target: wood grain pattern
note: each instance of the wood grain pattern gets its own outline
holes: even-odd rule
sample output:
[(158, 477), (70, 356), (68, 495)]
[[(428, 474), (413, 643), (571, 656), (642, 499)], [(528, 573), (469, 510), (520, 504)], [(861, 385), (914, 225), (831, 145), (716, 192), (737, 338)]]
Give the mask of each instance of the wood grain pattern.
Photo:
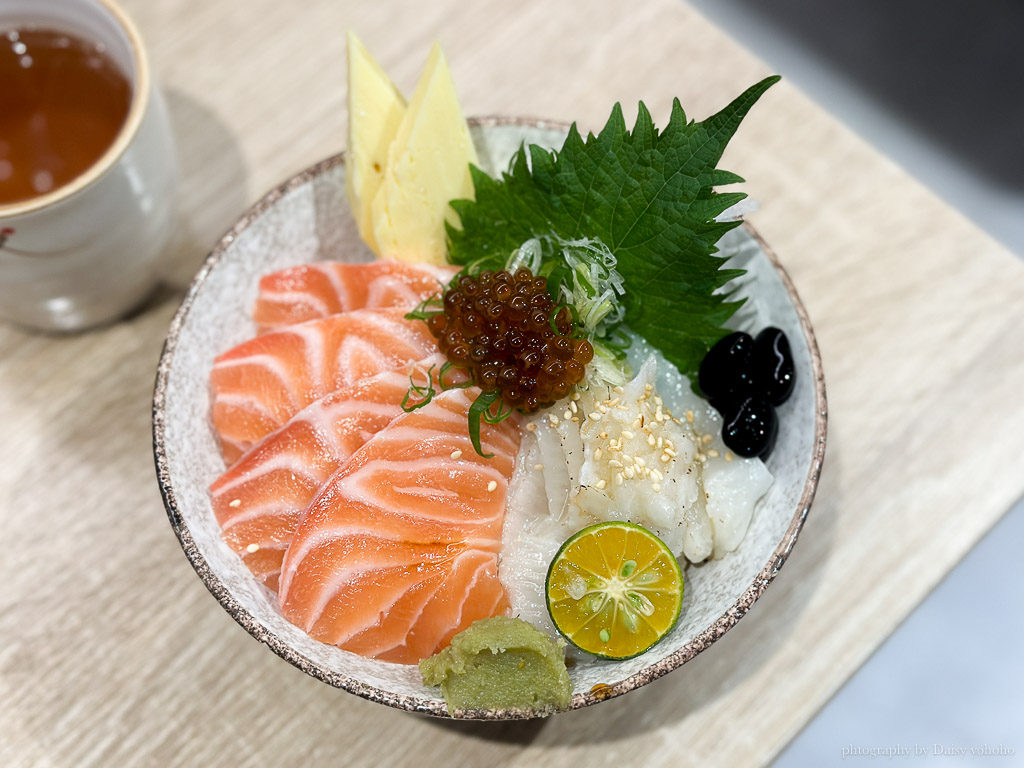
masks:
[(769, 71), (687, 6), (671, 1), (356, 3), (350, 0), (124, 0), (147, 40), (173, 112), (183, 171), (181, 234), (167, 262), (166, 284), (143, 310), (124, 322), (92, 334), (63, 338), (0, 328), (0, 533), (4, 590), (0, 595), (0, 764), (7, 766), (328, 765), (660, 766), (766, 764), (1024, 490), (1024, 410), (1003, 408), (1024, 389), (1024, 357), (1004, 343), (1024, 326), (1024, 266), (784, 82), (771, 90), (741, 129), (724, 163), (747, 178), (745, 189), (763, 204), (752, 220), (789, 269), (815, 324), (830, 391), (829, 451), (818, 497), (794, 554), (761, 603), (714, 647), (677, 672), (623, 698), (544, 722), (497, 725), (444, 723), (392, 711), (329, 688), (303, 675), (254, 642), (214, 603), (184, 559), (165, 519), (153, 475), (149, 415), (153, 375), (165, 329), (185, 285), (212, 243), (246, 205), (277, 181), (343, 146), (345, 88), (343, 30), (352, 25), (402, 88), (410, 92), (432, 38), (444, 43), (467, 114), (529, 114), (599, 127), (615, 99), (632, 106), (641, 97), (662, 122), (675, 95), (695, 117), (706, 116)]

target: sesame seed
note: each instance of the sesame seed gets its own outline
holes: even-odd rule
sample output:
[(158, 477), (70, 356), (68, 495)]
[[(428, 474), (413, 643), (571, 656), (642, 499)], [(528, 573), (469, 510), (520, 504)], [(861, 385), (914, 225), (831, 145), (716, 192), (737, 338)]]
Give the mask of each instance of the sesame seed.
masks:
[(659, 406), (663, 405), (663, 401), (661, 397), (662, 396), (657, 395), (653, 398), (657, 406)]
[(668, 447), (664, 448), (664, 453), (669, 456), (674, 458), (678, 455), (677, 454), (672, 448)]
[(646, 384), (645, 385), (645, 392), (649, 392), (653, 390), (653, 385), (649, 383), (648, 383)]
[(643, 426), (643, 421), (642, 417), (637, 417), (632, 424), (632, 429), (638, 429)]
[(618, 394), (623, 394), (624, 390), (622, 386), (615, 386), (612, 391)]
[(580, 418), (575, 416), (571, 418), (571, 422), (576, 423), (580, 423)]
[(641, 467), (645, 467), (645, 462), (643, 458), (639, 456), (638, 455), (635, 459), (635, 463)]
[(627, 466), (622, 470), (625, 477), (629, 479), (633, 479), (635, 475), (634, 466)]
[(656, 444), (656, 440), (653, 434), (648, 434), (648, 436), (647, 441), (650, 446), (655, 446)]
[(715, 449), (709, 449), (707, 453), (708, 457), (716, 458), (720, 456), (719, 452)]
[(661, 458), (660, 456), (660, 461), (664, 463), (669, 463), (667, 462), (671, 461), (671, 457), (667, 454), (662, 454)]
[(608, 410), (608, 408), (603, 405), (599, 404), (597, 407), (600, 414), (607, 414)]
[(727, 451), (724, 457), (726, 461), (733, 461), (734, 457), (734, 456), (731, 451)]
[(553, 426), (557, 425), (560, 421), (557, 415), (553, 414), (549, 414), (549, 418), (550, 422)]
[(577, 401), (581, 399), (581, 396), (579, 392), (574, 392), (572, 396), (572, 401)]
[(534, 469), (538, 471), (539, 471), (543, 470), (544, 466), (543, 464), (539, 463), (534, 465)]
[(663, 438), (660, 435), (657, 439), (657, 447), (660, 448), (662, 447), (664, 442)]
[(660, 490), (660, 485), (656, 483), (653, 483), (651, 487), (654, 492), (659, 492)]
[(536, 431), (537, 427), (537, 423), (528, 423), (526, 427), (527, 431), (531, 432)]
[(617, 397), (607, 402), (608, 407), (612, 407), (618, 405), (620, 402), (620, 398)]
[(259, 543), (251, 543), (246, 547), (246, 551), (251, 554), (259, 551), (260, 547)]
[(600, 414), (596, 412), (592, 412), (589, 414), (589, 418), (595, 421), (601, 420), (600, 419)]
[(621, 486), (624, 482), (624, 477), (621, 471), (615, 475), (615, 484)]
[(692, 423), (694, 419), (694, 413), (692, 410), (688, 410), (685, 415), (687, 422)]
[(615, 459), (611, 459), (608, 463), (610, 467), (617, 468), (623, 468), (623, 463)]
[(595, 460), (599, 460), (601, 458), (602, 454), (602, 449), (599, 447), (595, 449), (594, 454), (594, 458)]
[(698, 451), (695, 458), (702, 463), (706, 462), (707, 457), (703, 453), (699, 452)]
[(596, 483), (596, 487), (597, 489), (602, 490), (606, 487), (607, 483), (603, 478)]
[(655, 480), (660, 482), (663, 478), (662, 473), (656, 469), (650, 471), (650, 474)]
[(488, 483), (487, 487), (487, 491), (489, 492), (493, 492), (497, 487), (498, 483), (493, 480)]
[(568, 409), (567, 408), (563, 415), (563, 419), (567, 420), (571, 419), (572, 415), (572, 411)]
[(463, 456), (462, 451), (457, 449), (451, 453), (451, 458), (454, 460), (460, 459)]
[(622, 455), (622, 461), (627, 464), (635, 463), (633, 457), (628, 454), (624, 453)]
[(712, 435), (708, 434), (704, 434), (701, 439), (702, 444), (706, 445), (710, 443), (712, 440)]
[(599, 435), (600, 440), (601, 439), (606, 439), (608, 438), (608, 434), (606, 431), (602, 431)]
[(631, 440), (635, 437), (635, 433), (629, 430), (623, 430), (621, 434), (626, 440)]
[(238, 508), (241, 504), (241, 500), (239, 499), (234, 499), (229, 503), (229, 507), (234, 508)]
[(575, 401), (575, 400), (571, 401), (570, 402), (570, 409), (573, 414), (579, 413), (578, 412), (578, 407)]

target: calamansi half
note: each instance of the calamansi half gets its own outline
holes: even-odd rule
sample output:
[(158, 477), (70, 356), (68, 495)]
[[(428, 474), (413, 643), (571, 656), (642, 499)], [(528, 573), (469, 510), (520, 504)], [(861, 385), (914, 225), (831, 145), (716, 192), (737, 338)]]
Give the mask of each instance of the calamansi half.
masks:
[(546, 582), (547, 607), (556, 628), (570, 643), (591, 654), (612, 659), (626, 659), (644, 652), (664, 637), (674, 626), (680, 614), (684, 584), (679, 562), (660, 538), (641, 526), (626, 522), (604, 522), (585, 528), (564, 543), (549, 567)]

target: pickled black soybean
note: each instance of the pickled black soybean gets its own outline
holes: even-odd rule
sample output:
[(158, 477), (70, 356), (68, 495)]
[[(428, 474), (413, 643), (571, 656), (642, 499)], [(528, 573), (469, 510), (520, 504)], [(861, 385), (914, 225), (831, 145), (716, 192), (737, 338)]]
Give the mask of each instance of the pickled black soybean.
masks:
[(723, 442), (739, 456), (767, 458), (774, 446), (778, 430), (777, 418), (773, 407), (763, 397), (752, 395), (731, 402), (723, 416)]
[(795, 370), (788, 340), (784, 333), (779, 328), (769, 327), (760, 332), (753, 344), (751, 362), (758, 389), (771, 404), (777, 406), (785, 402), (792, 393), (795, 383)]
[(736, 332), (722, 339), (708, 352), (699, 370), (698, 383), (700, 390), (723, 416), (723, 440), (729, 449), (741, 456), (766, 458), (774, 446), (778, 429), (777, 418), (773, 408), (785, 402), (792, 393), (795, 383), (795, 369), (788, 341), (781, 329), (769, 327), (759, 333), (756, 340), (746, 333)]
[(698, 386), (703, 393), (710, 401), (725, 397), (734, 392), (750, 391), (752, 385), (751, 366), (754, 341), (749, 334), (742, 332), (735, 332), (722, 339), (713, 346), (703, 360), (698, 373)]

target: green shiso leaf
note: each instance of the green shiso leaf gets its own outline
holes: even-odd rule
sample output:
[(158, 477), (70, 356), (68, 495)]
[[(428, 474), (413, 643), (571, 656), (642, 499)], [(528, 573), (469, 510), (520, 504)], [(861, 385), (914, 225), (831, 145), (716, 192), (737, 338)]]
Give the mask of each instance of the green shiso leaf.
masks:
[(476, 201), (457, 200), (450, 203), (460, 219), (460, 227), (448, 225), (449, 253), (452, 263), (500, 270), (511, 253), (530, 237), (555, 235), (564, 239), (597, 238), (606, 244), (618, 260), (617, 267), (625, 281), (626, 324), (656, 347), (694, 382), (700, 362), (712, 344), (727, 333), (724, 324), (741, 305), (718, 290), (743, 270), (725, 269), (714, 245), (723, 234), (739, 225), (740, 221), (718, 222), (714, 218), (746, 196), (742, 193), (717, 193), (714, 187), (743, 181), (739, 176), (716, 167), (728, 142), (751, 107), (780, 78), (775, 75), (751, 87), (721, 111), (701, 122), (688, 121), (678, 100), (674, 101), (668, 125), (659, 133), (642, 101), (633, 130), (628, 131), (618, 103), (601, 133), (582, 138), (574, 123), (560, 152), (552, 152), (533, 145), (521, 147), (498, 180), (471, 166)]

